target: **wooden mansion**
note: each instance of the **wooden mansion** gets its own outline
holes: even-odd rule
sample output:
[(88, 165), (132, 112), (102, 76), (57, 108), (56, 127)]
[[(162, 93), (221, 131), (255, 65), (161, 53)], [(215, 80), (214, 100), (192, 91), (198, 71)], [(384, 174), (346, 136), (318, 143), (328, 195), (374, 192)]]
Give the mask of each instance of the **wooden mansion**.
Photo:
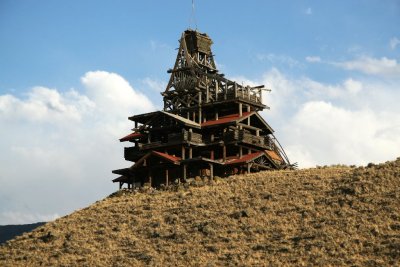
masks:
[(202, 177), (227, 176), (231, 175), (292, 167), (283, 149), (273, 134), (273, 130), (267, 122), (260, 116), (259, 112), (268, 107), (262, 103), (262, 91), (266, 90), (263, 85), (253, 87), (241, 85), (226, 78), (218, 72), (211, 49), (212, 41), (207, 35), (194, 30), (186, 30), (182, 35), (174, 68), (167, 71), (171, 74), (167, 87), (163, 93), (164, 110), (132, 116), (128, 119), (134, 122), (133, 132), (119, 140), (123, 142), (127, 142), (131, 145), (124, 148), (124, 158), (134, 163), (130, 167), (112, 171), (120, 176), (112, 181), (119, 183), (120, 188), (126, 183), (128, 188), (146, 185), (153, 187), (167, 186), (174, 182), (185, 182), (187, 178)]

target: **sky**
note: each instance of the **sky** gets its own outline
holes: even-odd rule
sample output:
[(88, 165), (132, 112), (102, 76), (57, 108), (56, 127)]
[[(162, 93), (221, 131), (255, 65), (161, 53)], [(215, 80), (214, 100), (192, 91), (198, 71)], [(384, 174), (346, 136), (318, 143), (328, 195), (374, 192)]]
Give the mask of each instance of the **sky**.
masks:
[(273, 90), (262, 98), (271, 109), (263, 111), (262, 115), (272, 127), (292, 162), (298, 162), (300, 168), (339, 164), (362, 165), (393, 160), (400, 157), (400, 0), (280, 1), (226, 1), (196, 0), (193, 9), (191, 0), (150, 1), (94, 1), (60, 0), (24, 1), (0, 0), (0, 137), (0, 224), (16, 224), (50, 220), (84, 207), (114, 192), (118, 186), (110, 181), (116, 177), (111, 170), (130, 166), (123, 158), (123, 144), (117, 140), (127, 134), (133, 126), (126, 118), (132, 115), (162, 109), (161, 93), (164, 89), (169, 77), (166, 71), (173, 66), (181, 33), (189, 27), (207, 33), (213, 40), (213, 51), (219, 70), (228, 78), (244, 84), (255, 85), (263, 84)]

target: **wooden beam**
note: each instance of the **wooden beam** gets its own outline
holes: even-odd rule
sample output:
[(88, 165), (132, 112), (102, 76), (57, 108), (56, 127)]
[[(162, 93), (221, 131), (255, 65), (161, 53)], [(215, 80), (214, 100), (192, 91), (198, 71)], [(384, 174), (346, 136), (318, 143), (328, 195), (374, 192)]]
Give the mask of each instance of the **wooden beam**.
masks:
[(257, 130), (262, 131), (262, 129), (260, 129), (260, 128), (245, 124), (241, 123), (237, 123), (238, 125), (244, 128), (249, 129), (256, 131)]
[(210, 179), (213, 180), (214, 176), (213, 164), (211, 163), (209, 163), (210, 171)]
[(153, 169), (149, 168), (149, 173), (148, 178), (149, 186), (152, 187), (152, 170)]
[(187, 166), (185, 163), (183, 166), (183, 180), (186, 181), (187, 177)]

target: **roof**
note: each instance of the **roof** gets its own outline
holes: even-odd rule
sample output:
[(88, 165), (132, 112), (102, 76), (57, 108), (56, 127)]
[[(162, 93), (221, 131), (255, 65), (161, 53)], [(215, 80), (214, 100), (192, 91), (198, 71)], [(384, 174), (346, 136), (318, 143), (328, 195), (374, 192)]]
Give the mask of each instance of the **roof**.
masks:
[(164, 153), (156, 151), (155, 151), (150, 152), (154, 155), (156, 155), (165, 159), (174, 163), (180, 161), (181, 159), (182, 158), (178, 157)]
[(156, 114), (160, 111), (154, 111), (152, 112), (146, 113), (130, 116), (132, 117), (128, 117), (129, 120), (136, 121), (143, 124), (147, 122), (150, 119)]
[(226, 165), (235, 164), (241, 163), (248, 162), (255, 159), (256, 158), (261, 157), (259, 156), (264, 155), (264, 154), (263, 150), (262, 152), (257, 152), (245, 155), (240, 158), (234, 159), (225, 163)]
[(134, 132), (130, 134), (129, 134), (126, 136), (120, 139), (119, 138), (120, 142), (129, 141), (133, 140), (134, 139), (139, 138), (143, 136), (143, 134), (135, 132)]
[(201, 124), (202, 127), (207, 126), (218, 125), (232, 122), (236, 121), (240, 119), (245, 119), (243, 118), (248, 117), (252, 113), (254, 112), (243, 112), (241, 117), (239, 114), (232, 114), (225, 116), (221, 117), (217, 120), (210, 120), (205, 122)]
[(112, 180), (112, 182), (127, 182), (128, 180), (129, 179), (125, 176), (120, 176)]
[(283, 162), (281, 161), (283, 161), (281, 157), (274, 151), (270, 150), (265, 150), (265, 152), (269, 157), (275, 161)]
[(200, 124), (175, 114), (170, 113), (165, 111), (158, 111), (161, 113), (165, 115), (169, 116), (182, 122), (187, 125), (195, 127), (200, 128)]

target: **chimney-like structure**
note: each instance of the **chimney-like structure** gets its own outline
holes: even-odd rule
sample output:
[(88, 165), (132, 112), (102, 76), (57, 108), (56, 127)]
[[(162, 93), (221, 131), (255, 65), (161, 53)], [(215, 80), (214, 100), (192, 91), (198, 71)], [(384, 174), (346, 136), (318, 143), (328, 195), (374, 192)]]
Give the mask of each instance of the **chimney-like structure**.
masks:
[(265, 120), (258, 114), (266, 107), (262, 102), (263, 85), (253, 87), (240, 85), (233, 81), (226, 79), (223, 74), (218, 73), (211, 49), (212, 41), (206, 34), (191, 30), (186, 30), (182, 35), (174, 68), (167, 71), (171, 74), (166, 90), (162, 93), (164, 100), (164, 110), (128, 117), (135, 125), (132, 133), (120, 139), (121, 142), (130, 142), (130, 146), (125, 148), (124, 154), (126, 160), (133, 162), (131, 167), (112, 171), (120, 176), (112, 181), (119, 182), (120, 188), (126, 183), (129, 188), (142, 186), (146, 184), (154, 187), (167, 186), (173, 182), (185, 182), (188, 178), (201, 177), (227, 176), (237, 174), (277, 169), (292, 168), (284, 151), (273, 134), (273, 130)]

